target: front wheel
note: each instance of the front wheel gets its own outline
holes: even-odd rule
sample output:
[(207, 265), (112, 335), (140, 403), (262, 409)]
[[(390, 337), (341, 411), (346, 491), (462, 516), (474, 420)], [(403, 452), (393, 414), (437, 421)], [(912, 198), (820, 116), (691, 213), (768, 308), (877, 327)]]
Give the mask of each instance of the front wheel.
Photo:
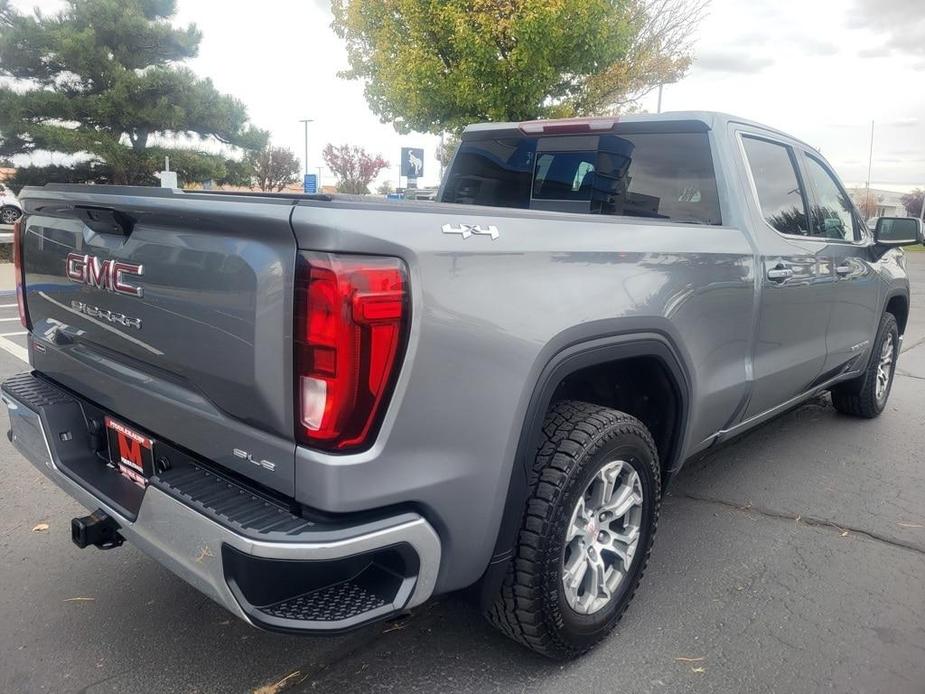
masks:
[(897, 322), (892, 313), (884, 313), (872, 349), (870, 359), (866, 370), (861, 376), (846, 383), (837, 386), (831, 390), (833, 406), (842, 413), (864, 418), (873, 418), (881, 414), (885, 408), (892, 386), (900, 345)]
[(21, 211), (15, 207), (11, 206), (5, 206), (0, 209), (0, 224), (11, 225), (15, 223), (18, 218), (22, 215)]
[(543, 430), (545, 436), (536, 456), (534, 468), (535, 479), (513, 559), (501, 589), (486, 616), (503, 633), (539, 653), (557, 660), (581, 655), (614, 629), (633, 597), (647, 563), (657, 523), (660, 500), (660, 470), (655, 445), (647, 428), (636, 418), (611, 409), (582, 402), (567, 401), (556, 404), (547, 415)]

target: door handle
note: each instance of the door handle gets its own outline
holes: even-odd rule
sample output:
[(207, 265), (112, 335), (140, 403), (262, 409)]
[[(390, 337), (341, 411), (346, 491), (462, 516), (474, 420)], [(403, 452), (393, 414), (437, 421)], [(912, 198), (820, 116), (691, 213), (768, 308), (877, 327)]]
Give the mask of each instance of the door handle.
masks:
[(768, 279), (779, 282), (789, 279), (793, 276), (793, 269), (779, 265), (768, 270), (767, 275)]
[(851, 267), (848, 265), (840, 265), (835, 268), (836, 274), (840, 276), (845, 276), (851, 274)]

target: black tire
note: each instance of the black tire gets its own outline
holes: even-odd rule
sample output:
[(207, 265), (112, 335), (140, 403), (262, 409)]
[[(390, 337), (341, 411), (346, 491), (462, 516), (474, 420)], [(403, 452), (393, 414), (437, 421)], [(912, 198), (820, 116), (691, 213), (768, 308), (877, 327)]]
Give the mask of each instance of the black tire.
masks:
[[(899, 339), (897, 322), (892, 313), (884, 313), (871, 351), (869, 362), (865, 371), (860, 377), (834, 387), (831, 391), (833, 405), (838, 411), (852, 416), (871, 419), (879, 416), (885, 408), (891, 390), (899, 349)], [(893, 357), (885, 392), (881, 398), (877, 398), (877, 380), (878, 368), (884, 344), (888, 339), (892, 339)]]
[[(634, 596), (649, 557), (658, 519), (661, 493), (659, 460), (655, 445), (647, 428), (636, 418), (615, 410), (583, 402), (565, 401), (555, 404), (545, 418), (542, 440), (535, 458), (531, 493), (512, 561), (499, 593), (485, 614), (488, 620), (503, 633), (538, 653), (557, 660), (573, 658), (584, 653), (613, 630)], [(583, 614), (571, 608), (564, 594), (562, 564), (566, 550), (566, 534), (575, 506), (593, 478), (609, 462), (614, 460), (627, 462), (638, 475), (642, 492), (642, 507), (639, 540), (628, 571), (606, 605), (592, 614)]]
[(22, 212), (16, 208), (11, 206), (5, 206), (0, 209), (0, 223), (7, 224), (13, 224), (22, 214)]

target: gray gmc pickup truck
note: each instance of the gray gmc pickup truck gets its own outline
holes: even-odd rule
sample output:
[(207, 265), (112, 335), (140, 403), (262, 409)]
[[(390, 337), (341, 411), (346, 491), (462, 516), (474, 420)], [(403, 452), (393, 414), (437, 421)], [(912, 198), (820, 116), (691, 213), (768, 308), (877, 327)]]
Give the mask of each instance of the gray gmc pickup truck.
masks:
[(809, 146), (774, 129), (716, 113), (678, 113), (656, 116), (478, 125), (468, 128), (435, 202), (392, 202), (334, 196), (271, 196), (118, 187), (53, 185), (24, 189), (15, 247), (19, 305), (32, 369), (2, 384), (14, 444), (23, 455), (93, 513), (71, 521), (75, 544), (110, 549), (128, 540), (242, 619), (261, 628), (297, 633), (336, 632), (389, 617), (445, 592), (469, 588), (492, 623), (512, 638), (552, 658), (578, 656), (611, 631), (634, 596), (650, 553), (664, 490), (685, 460), (828, 390), (838, 411), (868, 419), (884, 411), (910, 306), (902, 245), (923, 242), (920, 221), (886, 217), (870, 232), (827, 162)]

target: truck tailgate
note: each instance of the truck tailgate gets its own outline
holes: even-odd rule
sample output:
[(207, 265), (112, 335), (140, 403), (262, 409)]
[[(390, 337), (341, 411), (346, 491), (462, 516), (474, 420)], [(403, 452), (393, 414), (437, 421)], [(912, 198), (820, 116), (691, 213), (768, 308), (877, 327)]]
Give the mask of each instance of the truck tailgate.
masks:
[(156, 436), (167, 436), (183, 447), (288, 495), (293, 493), (292, 306), (296, 245), (289, 221), (291, 201), (262, 198), (230, 198), (155, 190), (101, 188), (100, 194), (62, 188), (24, 190), (26, 217), (23, 242), (26, 302), (34, 331), (29, 350), (35, 368)]

